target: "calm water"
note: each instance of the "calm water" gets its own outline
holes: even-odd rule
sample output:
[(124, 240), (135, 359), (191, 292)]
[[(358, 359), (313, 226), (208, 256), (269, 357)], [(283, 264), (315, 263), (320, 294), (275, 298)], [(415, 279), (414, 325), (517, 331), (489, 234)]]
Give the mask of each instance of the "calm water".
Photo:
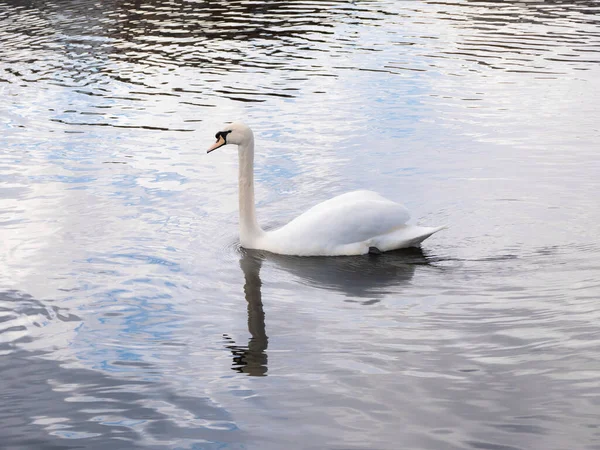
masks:
[[(0, 380), (0, 448), (5, 449), (85, 449), (180, 448), (209, 449), (600, 449), (600, 6), (595, 1), (356, 1), (53, 1), (0, 1)], [(237, 158), (235, 148), (204, 154), (223, 122), (242, 119), (255, 129), (258, 149), (256, 167), (259, 220), (266, 227), (278, 226), (317, 202), (352, 189), (369, 188), (407, 205), (415, 223), (450, 227), (426, 241), (422, 250), (352, 258), (296, 258), (241, 251), (237, 238)]]

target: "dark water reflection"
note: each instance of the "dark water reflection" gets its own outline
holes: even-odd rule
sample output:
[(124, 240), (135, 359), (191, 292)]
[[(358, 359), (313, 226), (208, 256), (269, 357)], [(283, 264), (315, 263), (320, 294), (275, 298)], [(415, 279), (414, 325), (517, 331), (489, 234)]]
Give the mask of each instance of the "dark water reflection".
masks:
[[(600, 320), (600, 209), (598, 205), (600, 24), (597, 1), (310, 2), (186, 1), (152, 2), (0, 1), (0, 294), (0, 448), (11, 448), (446, 449), (598, 448)], [(319, 201), (351, 189), (372, 189), (406, 204), (416, 223), (450, 226), (426, 242), (423, 250), (357, 258), (295, 258), (238, 250), (235, 150), (226, 149), (207, 156), (204, 151), (223, 122), (235, 119), (250, 122), (257, 137), (256, 180), (259, 222), (267, 227), (280, 224)]]

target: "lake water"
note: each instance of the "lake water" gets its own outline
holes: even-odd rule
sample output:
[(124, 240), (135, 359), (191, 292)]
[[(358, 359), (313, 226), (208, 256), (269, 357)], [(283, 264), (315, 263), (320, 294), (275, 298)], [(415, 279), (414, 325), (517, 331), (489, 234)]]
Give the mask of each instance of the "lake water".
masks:
[[(0, 448), (5, 449), (426, 449), (600, 449), (600, 6), (595, 1), (238, 1), (44, 1), (0, 0)], [(238, 246), (237, 155), (233, 146), (205, 154), (224, 122), (241, 119), (253, 127), (257, 142), (256, 179), (259, 221), (266, 227), (278, 226), (318, 202), (352, 189), (372, 189), (407, 206), (416, 224), (449, 227), (424, 242), (423, 249), (351, 258), (292, 258), (244, 251)]]

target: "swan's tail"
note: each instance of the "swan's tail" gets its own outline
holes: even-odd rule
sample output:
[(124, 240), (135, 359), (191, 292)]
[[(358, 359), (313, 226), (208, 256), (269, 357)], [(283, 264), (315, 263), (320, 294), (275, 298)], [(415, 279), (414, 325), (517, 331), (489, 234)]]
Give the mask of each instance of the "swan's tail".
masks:
[(434, 227), (423, 227), (411, 225), (405, 225), (385, 235), (379, 237), (375, 246), (382, 251), (388, 251), (398, 249), (413, 247), (419, 247), (423, 241), (435, 233), (446, 228), (446, 226)]
[(417, 247), (426, 239), (435, 233), (444, 229), (448, 226), (444, 225), (437, 227), (420, 227), (416, 226), (412, 227), (414, 231), (415, 235), (412, 242), (410, 246), (413, 247)]

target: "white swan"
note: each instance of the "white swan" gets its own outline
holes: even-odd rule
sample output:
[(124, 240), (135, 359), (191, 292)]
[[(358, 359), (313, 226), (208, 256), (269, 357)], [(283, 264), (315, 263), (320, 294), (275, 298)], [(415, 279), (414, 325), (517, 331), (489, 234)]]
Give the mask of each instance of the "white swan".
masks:
[(207, 154), (227, 144), (238, 144), (239, 164), (239, 191), (240, 241), (243, 248), (262, 250), (280, 254), (303, 256), (324, 256), (357, 255), (417, 246), (428, 237), (445, 227), (420, 227), (406, 224), (409, 214), (405, 207), (387, 199), (374, 192), (362, 190), (340, 195), (316, 205), (281, 228), (273, 231), (263, 231), (256, 220), (254, 190), (254, 138), (252, 130), (243, 123), (231, 123), (223, 130), (216, 133), (216, 143), (208, 149)]

